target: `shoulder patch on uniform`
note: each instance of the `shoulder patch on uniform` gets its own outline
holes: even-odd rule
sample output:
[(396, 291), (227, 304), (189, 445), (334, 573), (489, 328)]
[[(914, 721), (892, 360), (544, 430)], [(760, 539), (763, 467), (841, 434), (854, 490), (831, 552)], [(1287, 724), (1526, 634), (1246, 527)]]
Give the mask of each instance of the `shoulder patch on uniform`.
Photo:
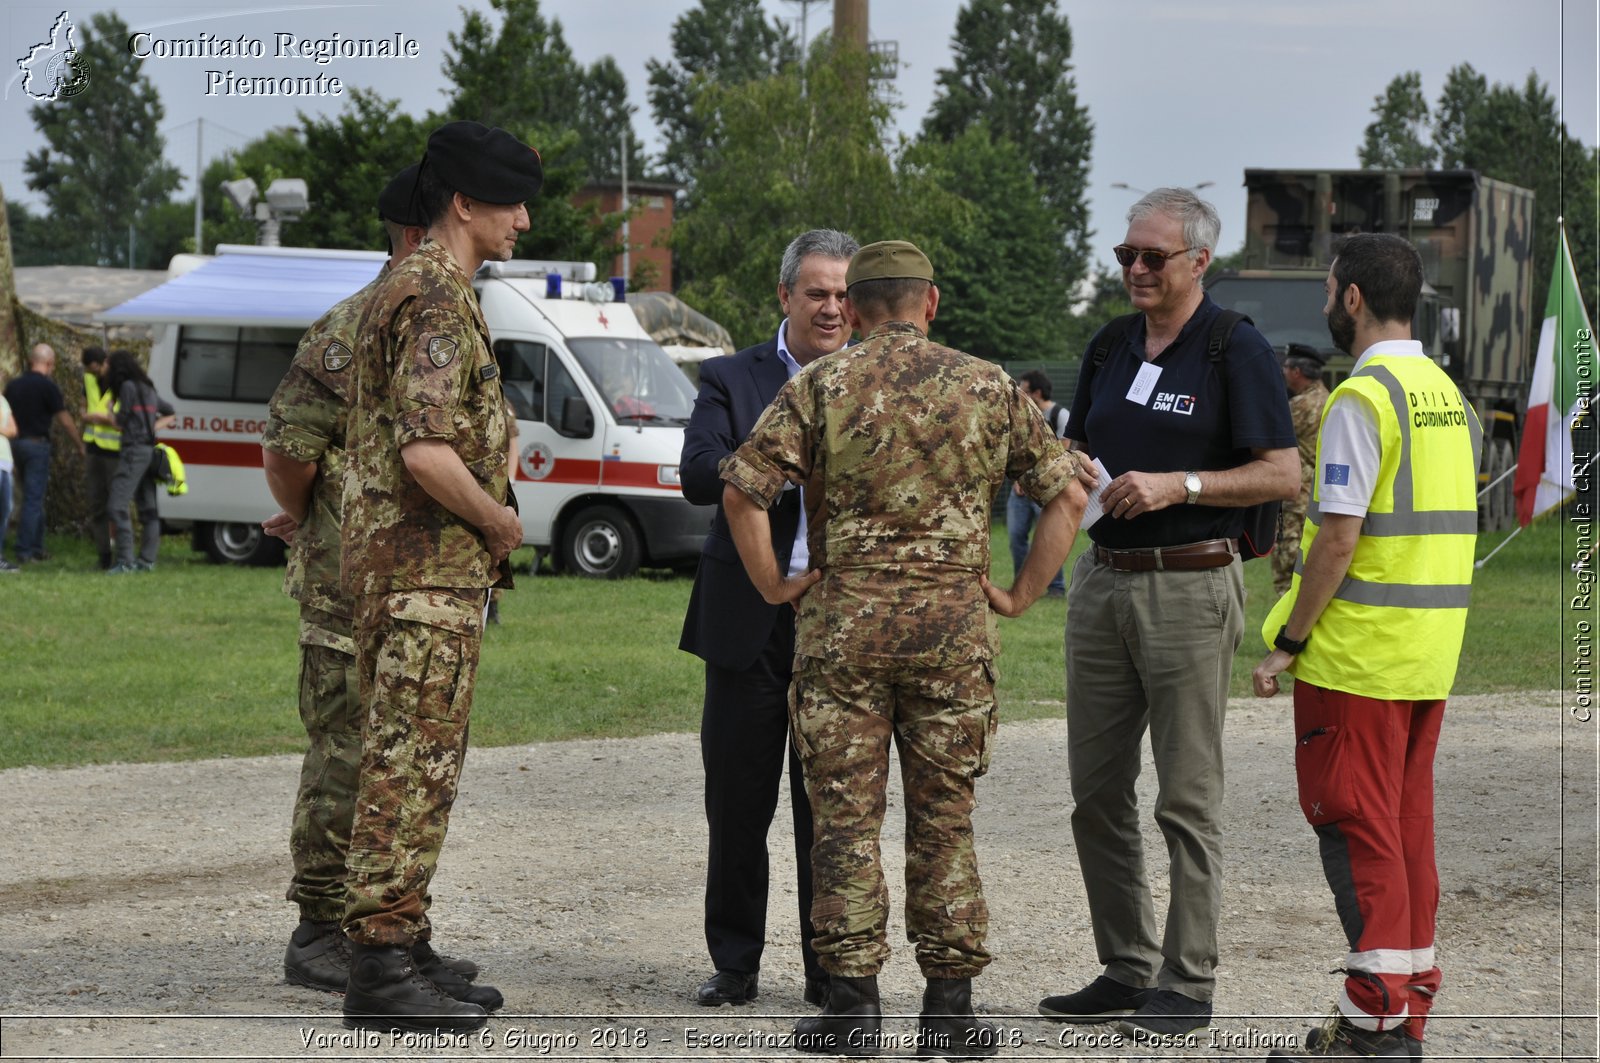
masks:
[(455, 355), (458, 345), (456, 340), (445, 337), (435, 337), (429, 340), (427, 352), (430, 360), (436, 367), (442, 368), (448, 365)]
[(337, 341), (332, 341), (325, 350), (323, 357), (323, 365), (326, 370), (332, 372), (339, 372), (350, 364), (354, 354), (349, 348)]

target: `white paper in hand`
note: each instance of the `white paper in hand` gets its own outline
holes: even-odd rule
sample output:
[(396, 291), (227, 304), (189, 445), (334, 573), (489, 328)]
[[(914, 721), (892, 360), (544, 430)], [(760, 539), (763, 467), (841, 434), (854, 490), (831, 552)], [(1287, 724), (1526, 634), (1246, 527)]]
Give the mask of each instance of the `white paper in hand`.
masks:
[(1111, 483), (1112, 477), (1102, 462), (1099, 466), (1099, 477), (1094, 487), (1089, 493), (1089, 497), (1080, 526), (1080, 531), (1087, 531), (1102, 517), (1103, 511), (1100, 499), (1103, 492)]

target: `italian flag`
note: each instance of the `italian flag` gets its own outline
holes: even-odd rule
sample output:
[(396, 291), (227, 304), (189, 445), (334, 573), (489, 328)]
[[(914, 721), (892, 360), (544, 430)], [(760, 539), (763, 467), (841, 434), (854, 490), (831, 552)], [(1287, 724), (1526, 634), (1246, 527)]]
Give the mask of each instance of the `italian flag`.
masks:
[(1528, 407), (1514, 483), (1517, 517), (1522, 527), (1567, 499), (1574, 491), (1570, 433), (1574, 422), (1588, 406), (1592, 396), (1585, 387), (1581, 399), (1578, 386), (1580, 361), (1589, 369), (1583, 379), (1592, 380), (1594, 336), (1581, 299), (1563, 226), (1529, 390)]

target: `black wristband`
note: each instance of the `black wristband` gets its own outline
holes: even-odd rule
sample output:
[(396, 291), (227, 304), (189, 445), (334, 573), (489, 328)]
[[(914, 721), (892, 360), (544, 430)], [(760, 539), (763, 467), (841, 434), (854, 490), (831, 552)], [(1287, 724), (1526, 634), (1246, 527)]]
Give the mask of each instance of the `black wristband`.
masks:
[(1297, 641), (1289, 638), (1286, 633), (1288, 628), (1284, 625), (1280, 629), (1274, 640), (1274, 647), (1292, 656), (1297, 656), (1304, 652), (1310, 638), (1309, 632), (1303, 639)]

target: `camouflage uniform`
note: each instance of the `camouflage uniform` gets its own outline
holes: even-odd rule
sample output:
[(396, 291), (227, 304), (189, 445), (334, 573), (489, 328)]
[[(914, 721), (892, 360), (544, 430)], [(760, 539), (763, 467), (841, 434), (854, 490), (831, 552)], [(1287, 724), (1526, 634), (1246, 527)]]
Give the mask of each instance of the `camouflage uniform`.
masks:
[(1289, 590), (1294, 569), (1299, 559), (1301, 537), (1314, 477), (1317, 441), (1322, 414), (1330, 392), (1320, 380), (1289, 399), (1289, 405), (1301, 463), (1301, 487), (1297, 500), (1283, 504), (1278, 538), (1271, 555), (1274, 589), (1279, 597)]
[(997, 650), (996, 621), (978, 580), (989, 568), (990, 502), (1008, 474), (1035, 500), (1045, 504), (1069, 484), (1077, 465), (1045, 425), (1036, 408), (997, 366), (930, 342), (907, 322), (892, 322), (875, 329), (863, 343), (811, 364), (785, 386), (740, 448), (722, 463), (722, 477), (767, 509), (789, 480), (805, 485), (810, 557), (823, 578), (800, 600), (789, 714), (817, 824), (813, 861), (815, 947), (825, 971), (844, 978), (875, 975), (887, 956), (888, 899), (878, 849), (891, 735), (899, 747), (907, 811), (907, 931), (924, 974), (934, 978), (969, 978), (987, 964), (987, 910), (976, 865), (970, 817), (975, 778), (986, 771), (995, 719), (993, 658)]
[(355, 635), (364, 728), (356, 811), (348, 860), (346, 933), (363, 945), (407, 945), (430, 936), (426, 913), (427, 889), (443, 842), (463, 758), (488, 587), (510, 585), (508, 564), (494, 565), (479, 531), (435, 501), (405, 469), (400, 448), (414, 440), (446, 440), (490, 497), (510, 502), (505, 404), (485, 325), (469, 280), (442, 245), (429, 240), (379, 283), (361, 319), (355, 356), (356, 397), (348, 420), (349, 468), (345, 481), (343, 541), (344, 583), (356, 600)]
[(310, 743), (303, 762), (290, 836), (294, 873), (287, 894), (307, 919), (330, 923), (341, 918), (345, 905), (345, 870), (360, 753), (360, 719), (352, 624), (353, 607), (340, 582), (340, 526), (348, 408), (353, 392), (351, 363), (358, 321), (367, 300), (387, 270), (386, 264), (376, 280), (330, 309), (304, 334), (290, 369), (272, 397), (262, 447), (296, 461), (318, 465), (306, 518), (297, 529), (285, 576), (284, 592), (300, 603), (299, 643), (301, 650), (299, 709)]

